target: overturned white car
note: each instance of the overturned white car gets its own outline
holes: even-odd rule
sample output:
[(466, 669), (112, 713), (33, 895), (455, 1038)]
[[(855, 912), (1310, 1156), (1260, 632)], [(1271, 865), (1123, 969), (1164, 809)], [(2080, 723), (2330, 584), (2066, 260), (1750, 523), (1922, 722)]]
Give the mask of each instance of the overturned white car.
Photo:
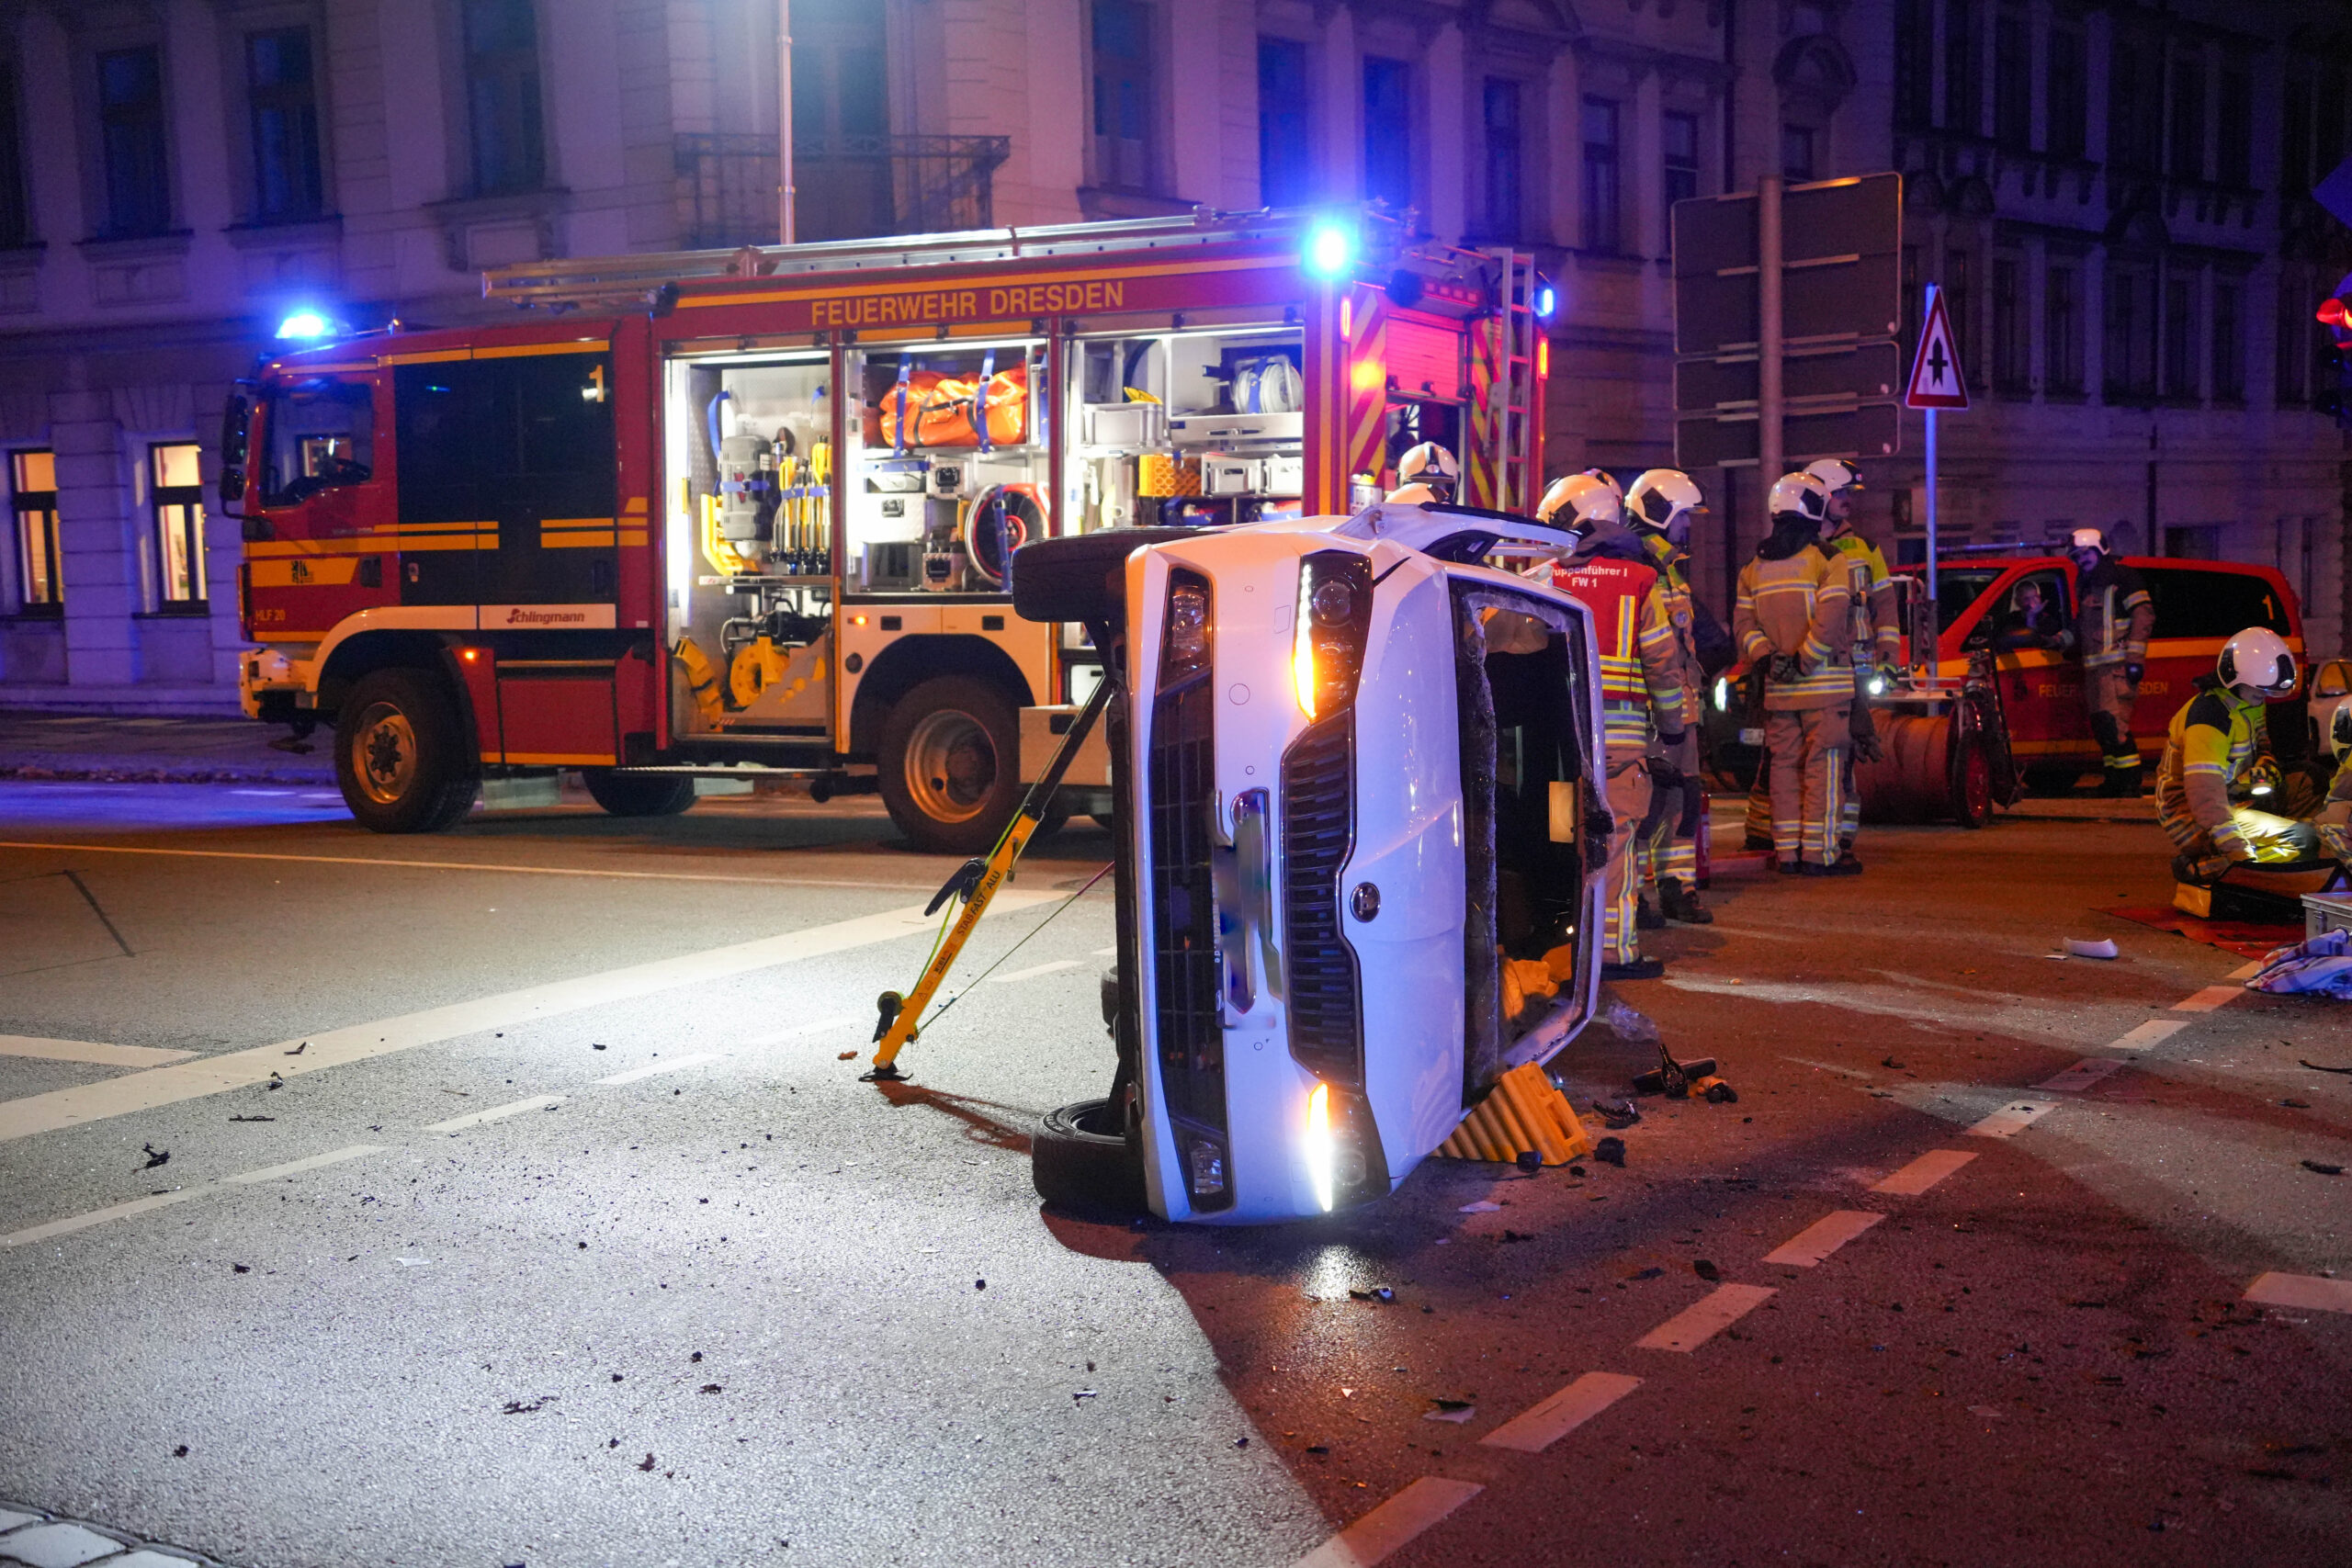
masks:
[[(1598, 980), (1601, 878), (1609, 837), (1595, 650), (1587, 611), (1565, 593), (1482, 564), (1498, 548), (1554, 553), (1572, 537), (1522, 517), (1453, 506), (1377, 504), (1356, 514), (1212, 530), (1120, 530), (1038, 542), (1016, 556), (1013, 597), (1025, 617), (1086, 622), (1118, 691), (1106, 711), (1117, 843), (1118, 964), (1103, 993), (1119, 1061), (1110, 1096), (1055, 1112), (1034, 1140), (1035, 1183), (1048, 1201), (1149, 1210), (1169, 1219), (1240, 1224), (1310, 1216), (1385, 1195), (1451, 1134), (1507, 1068), (1557, 1054), (1589, 1018)], [(1530, 1001), (1505, 962), (1547, 959), (1557, 991)]]

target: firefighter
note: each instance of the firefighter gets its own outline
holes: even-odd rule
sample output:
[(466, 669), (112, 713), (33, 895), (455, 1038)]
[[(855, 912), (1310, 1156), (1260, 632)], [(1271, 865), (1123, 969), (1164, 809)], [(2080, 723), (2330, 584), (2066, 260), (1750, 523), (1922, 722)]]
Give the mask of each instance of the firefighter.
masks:
[(1405, 504), (1424, 502), (1451, 503), (1456, 492), (1460, 473), (1458, 461), (1451, 451), (1437, 442), (1422, 442), (1406, 452), (1397, 465), (1398, 487), (1387, 495), (1386, 502)]
[(1666, 811), (1653, 807), (1656, 822), (1640, 842), (1637, 881), (1645, 893), (1654, 887), (1660, 919), (1695, 925), (1712, 923), (1713, 916), (1698, 900), (1696, 833), (1705, 808), (1705, 792), (1701, 782), (1698, 731), (1702, 696), (1713, 667), (1709, 655), (1729, 663), (1725, 635), (1694, 598), (1684, 569), (1693, 518), (1707, 510), (1698, 485), (1680, 470), (1661, 468), (1640, 474), (1626, 492), (1625, 520), (1660, 575), (1660, 589), (1675, 632), (1684, 687), (1683, 743), (1668, 760), (1682, 775), (1679, 797)]
[(1842, 458), (1817, 458), (1803, 470), (1820, 479), (1831, 494), (1823, 534), (1848, 574), (1851, 603), (1851, 654), (1856, 687), (1853, 715), (1853, 744), (1848, 755), (1841, 828), (1841, 860), (1850, 860), (1860, 824), (1860, 806), (1853, 774), (1855, 761), (1876, 761), (1883, 754), (1869, 703), (1874, 687), (1881, 692), (1891, 687), (1900, 669), (1900, 626), (1897, 615), (1898, 589), (1879, 549), (1852, 527), (1854, 496), (1864, 488), (1858, 468)]
[(2332, 716), (2329, 738), (2336, 765), (2333, 780), (2312, 821), (2323, 852), (2335, 859), (2348, 873), (2352, 873), (2352, 703), (2338, 704)]
[(1539, 520), (1566, 528), (1579, 536), (1571, 555), (1552, 569), (1553, 582), (1589, 607), (1600, 655), (1608, 803), (1612, 820), (1603, 934), (1605, 979), (1646, 979), (1663, 974), (1663, 963), (1640, 955), (1634, 845), (1657, 790), (1679, 791), (1681, 775), (1668, 758), (1681, 754), (1686, 739), (1684, 688), (1680, 656), (1658, 569), (1624, 523), (1616, 492), (1588, 474), (1556, 480), (1538, 505)]
[(2267, 743), (2266, 704), (2296, 691), (2297, 662), (2282, 638), (2267, 627), (2252, 627), (2229, 638), (2218, 657), (2215, 674), (2199, 679), (2197, 692), (2172, 719), (2156, 781), (2157, 818), (2178, 850), (2173, 863), (2177, 881), (2209, 886), (2239, 863), (2277, 863), (2299, 859), (2315, 846), (2319, 836), (2314, 826), (2237, 803), (2241, 798), (2269, 797), (2279, 775)]
[(1739, 575), (1733, 631), (1741, 657), (1766, 669), (1766, 736), (1771, 784), (1773, 848), (1782, 874), (1852, 874), (1860, 869), (1849, 857), (1841, 862), (1839, 840), (1854, 691), (1849, 643), (1851, 600), (1847, 573), (1820, 544), (1819, 532), (1828, 512), (1830, 491), (1815, 475), (1799, 472), (1783, 476), (1771, 489), (1768, 502), (1773, 530)]
[(2091, 729), (2102, 750), (2103, 774), (2099, 794), (2104, 796), (2137, 797), (2143, 793), (2142, 759), (2132, 734), (2132, 720), (2154, 618), (2153, 602), (2138, 571), (2112, 556), (2099, 529), (2084, 527), (2072, 533), (2068, 553), (2076, 568), (2078, 615), (2074, 635), (2084, 663), (2084, 695)]

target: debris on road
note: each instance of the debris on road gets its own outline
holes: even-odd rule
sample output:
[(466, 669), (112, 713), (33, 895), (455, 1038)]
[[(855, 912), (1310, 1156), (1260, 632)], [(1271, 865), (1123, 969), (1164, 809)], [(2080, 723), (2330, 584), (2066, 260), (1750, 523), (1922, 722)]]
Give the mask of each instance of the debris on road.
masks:
[(1503, 1207), (1501, 1203), (1487, 1200), (1478, 1200), (1460, 1207), (1458, 1212), (1464, 1213), (1479, 1213), (1498, 1212)]
[(856, 1049), (837, 1053), (837, 1059), (845, 1061), (856, 1058), (860, 1054)]
[(716, 1383), (708, 1383), (701, 1386), (698, 1392), (703, 1394), (716, 1394), (723, 1393), (722, 1385)]
[(1715, 1282), (1721, 1280), (1721, 1272), (1718, 1267), (1710, 1260), (1703, 1258), (1700, 1258), (1693, 1261), (1693, 1271), (1699, 1278), (1709, 1282)]
[(1073, 1391), (1073, 1399), (1075, 1403), (1095, 1398), (1099, 1396), (1099, 1391), (1090, 1388)]
[(653, 1454), (650, 1451), (645, 1454), (643, 1460), (634, 1467), (640, 1471), (650, 1472), (655, 1468), (656, 1461)]
[(2120, 958), (2120, 950), (2113, 939), (2101, 939), (2094, 941), (2068, 938), (2064, 942), (2064, 951), (2068, 956), (2109, 960)]
[(178, 1458), (186, 1458), (190, 1454), (189, 1445), (180, 1444), (174, 1449), (172, 1457)]
[(169, 1151), (155, 1151), (151, 1143), (142, 1145), (142, 1151), (150, 1156), (141, 1168), (150, 1169), (160, 1167), (167, 1163), (170, 1157)]
[(987, 1288), (987, 1280), (983, 1278), (975, 1280), (975, 1290), (984, 1292)]
[(503, 1408), (501, 1414), (511, 1415), (536, 1413), (557, 1400), (557, 1396), (548, 1394), (539, 1396), (533, 1402), (508, 1401)]
[(2334, 1074), (2346, 1075), (2352, 1075), (2352, 1066), (2330, 1066), (2313, 1063), (2299, 1057), (2299, 1064), (2305, 1068)]
[(1625, 1165), (1625, 1147), (1622, 1138), (1607, 1136), (1599, 1140), (1594, 1150), (1594, 1157), (1604, 1162), (1622, 1168)]
[(2340, 1164), (2325, 1162), (2307, 1158), (2301, 1162), (2303, 1168), (2317, 1174), (2333, 1177), (2342, 1175), (2345, 1168)]
[(608, 1048), (606, 1044), (602, 1043), (592, 1043), (592, 1049), (597, 1051), (604, 1051)]
[(1643, 1116), (1639, 1109), (1631, 1100), (1603, 1098), (1591, 1101), (1592, 1107), (1611, 1131), (1619, 1131), (1639, 1122)]
[(1434, 1398), (1430, 1403), (1436, 1407), (1423, 1415), (1423, 1419), (1455, 1424), (1466, 1423), (1476, 1416), (1476, 1405), (1471, 1402), (1458, 1399)]
[(1636, 1271), (1629, 1277), (1637, 1280), (1662, 1277), (1664, 1270), (1662, 1267), (1651, 1266)]
[(2289, 1108), (2302, 1109), (2311, 1109), (2310, 1102), (2296, 1098), (2287, 1098), (2280, 1101), (2281, 1105)]
[(304, 1041), (292, 1049), (282, 1053), (289, 1056), (300, 1055), (307, 1049), (308, 1042)]
[(238, 1274), (243, 1274), (251, 1272), (250, 1266), (240, 1264), (232, 1264), (232, 1272)]
[(1375, 1287), (1365, 1290), (1350, 1289), (1349, 1295), (1352, 1300), (1387, 1303), (1395, 1302), (1394, 1289), (1387, 1287)]
[(232, 1122), (269, 1122), (275, 1121), (275, 1117), (257, 1115), (232, 1115), (228, 1120)]

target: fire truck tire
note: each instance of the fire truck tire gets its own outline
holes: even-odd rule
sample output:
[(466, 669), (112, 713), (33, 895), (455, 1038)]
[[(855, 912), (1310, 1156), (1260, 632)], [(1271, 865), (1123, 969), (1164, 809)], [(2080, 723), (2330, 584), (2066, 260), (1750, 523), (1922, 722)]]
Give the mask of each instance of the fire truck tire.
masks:
[(462, 727), (454, 703), (432, 676), (411, 669), (383, 669), (360, 677), (339, 707), (334, 755), (338, 784), (349, 808), (362, 826), (379, 833), (431, 832), (451, 826), (470, 808), (479, 785), (476, 772), (463, 742)]
[(1032, 1135), (1033, 1184), (1039, 1196), (1058, 1208), (1136, 1215), (1147, 1212), (1148, 1200), (1141, 1161), (1116, 1126), (1108, 1100), (1097, 1099), (1065, 1106), (1046, 1115)]
[(1034, 621), (1115, 622), (1123, 617), (1123, 580), (1119, 575), (1128, 556), (1136, 548), (1196, 536), (1195, 529), (1154, 527), (1108, 529), (1041, 540), (1022, 547), (1013, 557), (1012, 592), (1016, 613)]
[(682, 814), (691, 807), (696, 798), (693, 778), (655, 775), (623, 775), (607, 769), (585, 769), (582, 778), (588, 794), (606, 814), (627, 818), (667, 817)]
[(895, 826), (920, 848), (930, 852), (972, 856), (988, 853), (1021, 801), (1018, 711), (1014, 701), (994, 683), (969, 676), (939, 676), (916, 685), (891, 706), (880, 726), (877, 786)]

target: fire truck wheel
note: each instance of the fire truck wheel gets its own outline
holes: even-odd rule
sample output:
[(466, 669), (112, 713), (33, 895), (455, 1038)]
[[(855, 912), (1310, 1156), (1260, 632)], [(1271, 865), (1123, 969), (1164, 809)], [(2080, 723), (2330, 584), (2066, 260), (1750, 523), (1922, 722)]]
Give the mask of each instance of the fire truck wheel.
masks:
[(461, 739), (461, 726), (454, 705), (432, 677), (418, 671), (385, 668), (363, 676), (340, 705), (335, 739), (335, 765), (340, 789), (356, 819), (370, 830), (385, 833), (430, 832), (449, 827), (469, 808), (479, 784)]
[(1146, 1213), (1148, 1199), (1141, 1163), (1116, 1125), (1108, 1100), (1097, 1099), (1069, 1105), (1047, 1113), (1032, 1136), (1033, 1185), (1040, 1196), (1056, 1207), (1132, 1215)]
[(1021, 799), (1018, 716), (1014, 703), (995, 684), (968, 676), (942, 676), (919, 684), (893, 704), (881, 727), (877, 784), (894, 824), (922, 851), (969, 856), (989, 852)]
[(618, 774), (608, 769), (587, 769), (582, 771), (582, 781), (590, 795), (605, 813), (617, 817), (662, 817), (682, 814), (692, 807), (695, 798), (694, 781), (688, 777)]
[(1116, 576), (1134, 549), (1197, 536), (1195, 529), (1156, 527), (1108, 529), (1041, 540), (1022, 547), (1013, 556), (1012, 590), (1015, 611), (1024, 618), (1038, 621), (1114, 622), (1122, 618), (1123, 579)]

